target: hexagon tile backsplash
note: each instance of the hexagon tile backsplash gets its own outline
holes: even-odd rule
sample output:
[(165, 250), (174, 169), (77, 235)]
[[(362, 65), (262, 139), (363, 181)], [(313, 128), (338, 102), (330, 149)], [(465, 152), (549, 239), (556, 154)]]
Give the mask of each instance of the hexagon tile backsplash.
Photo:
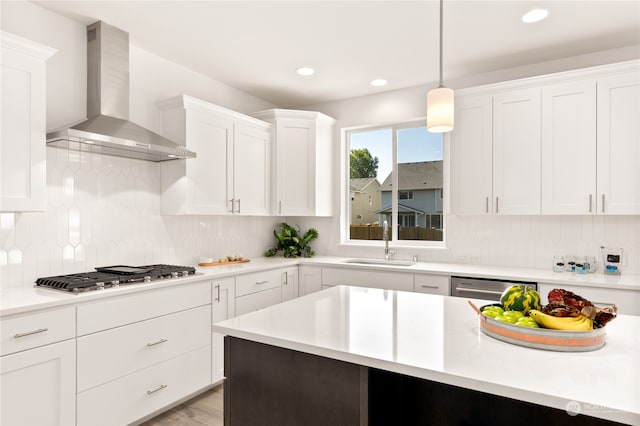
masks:
[(258, 257), (271, 243), (272, 235), (269, 230), (278, 220), (271, 218), (198, 216), (164, 217), (160, 215), (160, 163), (101, 155), (58, 148), (47, 148), (47, 210), (43, 212), (21, 213), (0, 213), (0, 282), (2, 286), (32, 286), (36, 278), (55, 275), (89, 271), (95, 267), (120, 264), (139, 265), (158, 263), (195, 264), (199, 256), (219, 256), (233, 254)]
[[(95, 267), (120, 264), (139, 265), (158, 263), (195, 264), (199, 256), (218, 257), (235, 254), (247, 257), (258, 257), (273, 244), (272, 228), (282, 220), (290, 220), (304, 228), (317, 227), (322, 238), (313, 244), (317, 254), (381, 257), (381, 249), (343, 246), (334, 238), (338, 220), (331, 218), (297, 218), (218, 216), (160, 216), (160, 165), (156, 163), (47, 147), (47, 211), (31, 213), (0, 213), (0, 286), (32, 286), (36, 278), (91, 270)], [(550, 267), (553, 254), (595, 255), (601, 243), (617, 247), (623, 247), (629, 258), (625, 273), (640, 274), (640, 216), (450, 216), (446, 217), (447, 235), (447, 249), (396, 248), (396, 258), (409, 258), (416, 253), (422, 261), (430, 261), (542, 268)]]

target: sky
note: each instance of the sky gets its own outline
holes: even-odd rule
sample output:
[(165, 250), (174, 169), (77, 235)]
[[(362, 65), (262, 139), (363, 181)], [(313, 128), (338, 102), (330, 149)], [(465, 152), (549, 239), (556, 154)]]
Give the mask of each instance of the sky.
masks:
[[(443, 160), (442, 134), (431, 133), (427, 131), (425, 126), (398, 130), (398, 163), (404, 163)], [(350, 140), (350, 149), (368, 148), (371, 155), (379, 158), (378, 180), (381, 184), (392, 170), (392, 129), (381, 129), (379, 130), (351, 133)]]

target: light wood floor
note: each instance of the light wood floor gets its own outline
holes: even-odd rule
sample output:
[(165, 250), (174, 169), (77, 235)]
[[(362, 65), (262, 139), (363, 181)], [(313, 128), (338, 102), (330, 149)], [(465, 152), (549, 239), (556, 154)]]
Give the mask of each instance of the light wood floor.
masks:
[(141, 424), (140, 426), (210, 426), (223, 426), (223, 386), (220, 385), (184, 403)]

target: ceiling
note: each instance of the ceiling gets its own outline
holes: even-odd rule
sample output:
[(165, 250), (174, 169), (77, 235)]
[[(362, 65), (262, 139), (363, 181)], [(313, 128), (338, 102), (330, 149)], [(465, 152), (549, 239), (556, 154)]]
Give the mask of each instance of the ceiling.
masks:
[[(60, 1), (48, 0), (33, 2), (84, 24), (102, 20), (128, 32), (133, 45), (180, 64), (284, 108), (295, 108), (407, 87), (438, 83), (438, 1), (200, 1)], [(518, 0), (482, 1), (444, 0), (444, 83), (471, 75), (621, 47), (640, 45), (640, 0), (612, 1), (522, 1)], [(532, 24), (522, 24), (521, 15), (535, 6), (549, 9), (548, 19)], [(312, 66), (317, 72), (311, 77), (298, 76), (294, 71), (301, 66)], [(368, 83), (375, 78), (386, 78), (390, 83), (384, 87), (373, 87)]]

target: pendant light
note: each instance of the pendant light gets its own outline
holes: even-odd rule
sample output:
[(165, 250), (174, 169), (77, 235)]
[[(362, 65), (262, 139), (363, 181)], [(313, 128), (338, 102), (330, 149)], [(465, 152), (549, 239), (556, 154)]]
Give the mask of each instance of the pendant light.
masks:
[(439, 37), (439, 84), (437, 88), (428, 92), (427, 97), (427, 128), (430, 132), (437, 133), (449, 132), (453, 130), (454, 122), (454, 94), (453, 90), (443, 86), (443, 0), (440, 0)]

